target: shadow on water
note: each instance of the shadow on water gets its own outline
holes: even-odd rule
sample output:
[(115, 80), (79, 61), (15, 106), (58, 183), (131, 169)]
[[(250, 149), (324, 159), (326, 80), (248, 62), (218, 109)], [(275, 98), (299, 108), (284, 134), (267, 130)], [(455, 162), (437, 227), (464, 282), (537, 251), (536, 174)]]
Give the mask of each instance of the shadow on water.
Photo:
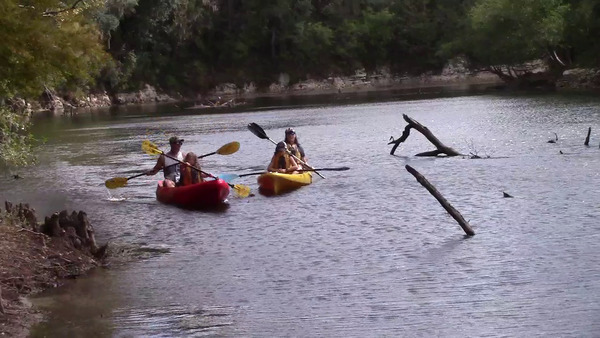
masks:
[[(432, 248), (427, 251), (426, 260), (428, 261), (437, 259), (441, 257), (445, 257), (452, 253), (455, 249), (462, 245), (464, 245), (475, 236), (462, 235), (462, 238), (451, 238), (441, 243), (434, 248)], [(457, 228), (456, 231), (461, 231), (460, 228)], [(454, 225), (450, 224), (449, 226)]]
[[(159, 204), (165, 208), (165, 212), (175, 212), (178, 210), (189, 212), (198, 212), (218, 214), (225, 213), (230, 207), (230, 203), (227, 201), (214, 206), (198, 207), (191, 207), (179, 205), (172, 205), (163, 203)], [(166, 211), (170, 208), (171, 210)]]
[[(114, 308), (119, 305), (119, 299), (107, 293), (101, 296), (97, 294), (98, 290), (106, 290), (113, 282), (114, 272), (98, 267), (87, 276), (73, 281), (69, 281), (62, 287), (47, 291), (31, 299), (32, 303), (41, 310), (53, 310), (45, 313), (45, 321), (33, 327), (30, 333), (30, 337), (84, 337), (107, 337), (113, 335), (113, 328), (110, 315)], [(64, 303), (70, 306), (59, 306)]]

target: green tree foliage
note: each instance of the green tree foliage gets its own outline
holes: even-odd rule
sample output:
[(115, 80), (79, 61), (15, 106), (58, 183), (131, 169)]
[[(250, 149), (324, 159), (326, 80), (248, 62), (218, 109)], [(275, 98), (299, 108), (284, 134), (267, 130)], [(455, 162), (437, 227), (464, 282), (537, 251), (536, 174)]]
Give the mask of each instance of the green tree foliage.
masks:
[(93, 1), (89, 2), (76, 1), (69, 5), (57, 0), (39, 0), (33, 1), (1, 0), (0, 5), (0, 78), (0, 166), (26, 165), (31, 159), (30, 137), (27, 133), (28, 125), (27, 118), (23, 114), (9, 110), (4, 104), (9, 98), (18, 97), (26, 99), (36, 98), (47, 88), (85, 88), (95, 84), (95, 76), (104, 63), (108, 60), (108, 56), (100, 45), (99, 34), (96, 23), (86, 16), (90, 10), (102, 4)]
[(31, 136), (27, 132), (29, 125), (27, 117), (22, 114), (12, 111), (6, 107), (0, 106), (0, 169), (7, 167), (23, 166), (32, 163), (33, 159), (31, 148), (32, 140)]
[(518, 65), (529, 61), (546, 57), (550, 51), (560, 47), (563, 43), (566, 24), (565, 19), (570, 7), (561, 0), (481, 0), (476, 2), (469, 12), (467, 28), (462, 36), (457, 37), (460, 52), (464, 53), (474, 65), (482, 66), (499, 65)]
[(195, 88), (205, 74), (203, 70), (208, 64), (200, 61), (205, 53), (202, 38), (207, 21), (206, 14), (210, 7), (208, 2), (200, 0), (148, 0), (142, 2), (131, 11), (124, 13), (119, 26), (111, 35), (111, 42), (110, 51), (116, 61), (117, 65), (105, 79), (111, 80), (105, 82), (109, 90), (122, 90), (138, 88), (146, 82), (166, 89)]
[(294, 69), (297, 77), (302, 77), (308, 74), (323, 76), (329, 75), (323, 71), (323, 63), (328, 64), (332, 64), (332, 50), (334, 47), (334, 31), (328, 27), (319, 22), (304, 22), (296, 24), (295, 33), (290, 39), (290, 45), (294, 47), (294, 52), (285, 55), (285, 63), (290, 66), (295, 65)]
[(349, 21), (346, 27), (349, 33), (356, 38), (351, 41), (355, 43), (351, 48), (353, 54), (364, 68), (369, 72), (375, 71), (378, 67), (386, 64), (389, 57), (388, 51), (393, 39), (393, 34), (391, 24), (393, 17), (389, 11), (385, 10), (376, 12), (368, 10), (363, 13), (360, 19)]
[(575, 0), (569, 2), (571, 6), (571, 10), (567, 18), (566, 39), (566, 45), (568, 52), (563, 54), (564, 62), (571, 62), (575, 65), (585, 67), (600, 67), (600, 39), (598, 39), (598, 32), (600, 32), (600, 0)]
[(95, 24), (85, 17), (85, 10), (78, 8), (68, 10), (62, 2), (57, 0), (41, 0), (31, 1), (3, 0), (0, 4), (0, 71), (0, 98), (17, 96), (26, 97), (35, 97), (43, 91), (44, 86), (53, 87), (75, 83), (79, 86), (94, 82), (94, 76), (106, 60), (106, 54), (98, 43), (99, 35)]
[[(468, 39), (460, 39), (467, 30), (473, 31), (470, 17), (466, 18), (475, 0), (239, 0), (146, 0), (138, 3), (133, 10), (123, 11), (119, 26), (110, 20), (103, 24), (103, 31), (111, 30), (110, 51), (116, 61), (103, 78), (105, 86), (112, 90), (134, 89), (148, 83), (173, 91), (195, 93), (225, 82), (233, 82), (240, 86), (251, 81), (262, 86), (277, 81), (280, 73), (287, 73), (293, 81), (311, 77), (325, 77), (341, 74), (349, 74), (363, 67), (369, 73), (385, 66), (398, 74), (418, 74), (428, 71), (440, 71), (449, 58), (462, 54), (474, 54), (469, 48)], [(479, 27), (480, 36), (487, 33)]]
[(394, 39), (390, 47), (390, 63), (393, 71), (400, 73), (407, 73), (413, 75), (442, 69), (447, 60), (457, 55), (456, 51), (445, 52), (453, 48), (448, 48), (457, 37), (463, 36), (464, 28), (467, 22), (465, 18), (472, 4), (471, 0), (407, 0), (395, 2), (391, 8), (393, 19)]

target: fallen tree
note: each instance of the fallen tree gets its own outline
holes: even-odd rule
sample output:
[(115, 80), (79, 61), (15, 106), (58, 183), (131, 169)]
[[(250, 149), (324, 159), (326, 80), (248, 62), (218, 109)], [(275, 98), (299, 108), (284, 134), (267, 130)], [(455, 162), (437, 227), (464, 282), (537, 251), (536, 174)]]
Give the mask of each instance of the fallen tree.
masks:
[(400, 138), (396, 140), (392, 139), (388, 144), (394, 144), (394, 146), (389, 154), (393, 155), (400, 144), (406, 140), (410, 134), (410, 129), (415, 129), (426, 137), (436, 148), (436, 150), (429, 151), (420, 153), (414, 156), (437, 156), (443, 154), (447, 156), (457, 156), (464, 155), (457, 151), (452, 148), (445, 145), (426, 127), (415, 120), (411, 118), (405, 114), (403, 114), (403, 118), (408, 124), (405, 128)]

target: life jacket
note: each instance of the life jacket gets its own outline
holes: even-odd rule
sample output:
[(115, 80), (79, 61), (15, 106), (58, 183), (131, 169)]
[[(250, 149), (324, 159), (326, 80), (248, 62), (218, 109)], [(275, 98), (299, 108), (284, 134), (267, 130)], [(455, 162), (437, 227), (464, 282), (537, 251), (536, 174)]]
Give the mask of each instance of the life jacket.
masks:
[(202, 177), (200, 174), (200, 172), (188, 166), (182, 166), (181, 175), (181, 180), (180, 185), (186, 186), (185, 185), (195, 184), (203, 181)]
[(287, 147), (290, 152), (299, 159), (302, 159), (305, 155), (303, 148), (299, 145), (296, 144), (292, 145), (291, 145), (286, 142)]
[(276, 154), (276, 158), (277, 168), (280, 169), (286, 169), (290, 167), (291, 167), (290, 159), (290, 155), (286, 152), (280, 152)]
[[(166, 156), (164, 156), (164, 168), (163, 170), (165, 179), (168, 179), (174, 182), (178, 181), (180, 177), (180, 164), (176, 161)], [(183, 161), (183, 155), (181, 151), (174, 157), (175, 157), (181, 161)], [(172, 164), (177, 164), (175, 165)]]

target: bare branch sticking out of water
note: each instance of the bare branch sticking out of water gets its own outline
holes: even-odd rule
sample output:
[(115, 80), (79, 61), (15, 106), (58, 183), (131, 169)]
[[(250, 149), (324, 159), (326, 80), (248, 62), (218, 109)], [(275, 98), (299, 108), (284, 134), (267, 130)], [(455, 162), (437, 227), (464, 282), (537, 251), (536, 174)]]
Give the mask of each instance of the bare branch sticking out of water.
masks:
[(491, 158), (491, 157), (484, 148), (483, 153), (486, 154), (482, 156), (480, 155), (479, 154), (479, 150), (475, 147), (474, 142), (471, 138), (469, 141), (465, 140), (465, 142), (470, 151), (469, 152), (469, 158), (472, 159)]
[(405, 167), (407, 171), (413, 175), (421, 185), (427, 189), (438, 201), (444, 208), (459, 224), (468, 236), (474, 236), (475, 233), (468, 223), (460, 213), (460, 212), (453, 207), (441, 194), (427, 179), (416, 170), (407, 164)]
[(425, 126), (421, 124), (404, 113), (403, 115), (404, 120), (408, 123), (399, 139), (395, 140), (390, 141), (388, 144), (395, 144), (389, 154), (393, 155), (399, 145), (407, 139), (410, 134), (410, 129), (414, 129), (416, 130), (426, 137), (428, 141), (432, 143), (437, 149), (433, 151), (429, 151), (417, 154), (416, 156), (437, 156), (442, 154), (448, 156), (456, 156), (463, 155), (452, 148), (445, 145)]
[(585, 146), (589, 146), (590, 137), (591, 133), (591, 127), (589, 127), (588, 130), (586, 138), (584, 144)]

